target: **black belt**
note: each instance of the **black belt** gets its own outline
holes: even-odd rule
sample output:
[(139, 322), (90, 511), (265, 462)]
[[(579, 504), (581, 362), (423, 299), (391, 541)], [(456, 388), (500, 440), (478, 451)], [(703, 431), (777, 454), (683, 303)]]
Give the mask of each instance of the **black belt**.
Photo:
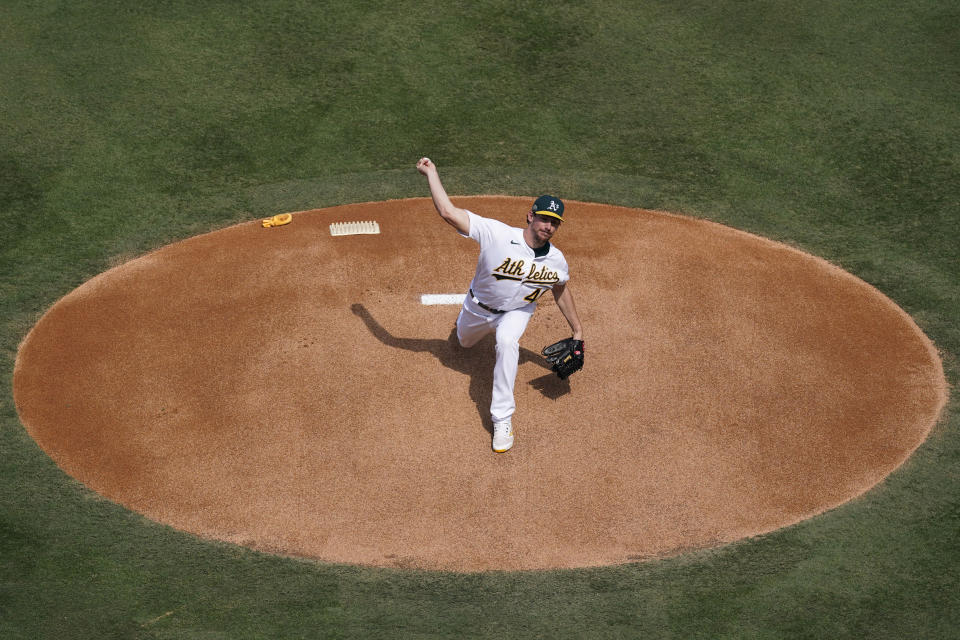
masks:
[(470, 288), (469, 292), (472, 299), (477, 305), (483, 309), (496, 314), (501, 314), (505, 313), (505, 311), (497, 309), (490, 307), (478, 300)]

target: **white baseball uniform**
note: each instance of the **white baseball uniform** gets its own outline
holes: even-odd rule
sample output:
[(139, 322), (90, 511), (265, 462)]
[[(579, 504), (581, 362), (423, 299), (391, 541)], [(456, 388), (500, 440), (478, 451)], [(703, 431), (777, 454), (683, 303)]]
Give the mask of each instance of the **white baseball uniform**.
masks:
[(511, 227), (499, 221), (482, 217), (468, 211), (469, 221), (469, 237), (481, 245), (475, 274), (457, 320), (457, 335), (462, 346), (471, 347), (488, 333), (496, 332), (496, 356), (490, 412), (494, 423), (509, 420), (515, 411), (514, 386), (519, 362), (519, 341), (536, 307), (537, 299), (555, 285), (569, 281), (568, 265), (561, 251), (548, 243), (538, 251), (528, 246), (523, 238), (523, 229)]

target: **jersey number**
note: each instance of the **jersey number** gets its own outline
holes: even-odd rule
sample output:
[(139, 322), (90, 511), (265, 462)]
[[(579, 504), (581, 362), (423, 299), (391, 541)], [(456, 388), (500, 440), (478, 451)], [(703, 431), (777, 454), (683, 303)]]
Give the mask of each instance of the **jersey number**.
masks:
[(541, 296), (545, 293), (546, 289), (538, 288), (532, 292), (528, 295), (523, 298), (532, 303), (536, 302), (540, 296)]

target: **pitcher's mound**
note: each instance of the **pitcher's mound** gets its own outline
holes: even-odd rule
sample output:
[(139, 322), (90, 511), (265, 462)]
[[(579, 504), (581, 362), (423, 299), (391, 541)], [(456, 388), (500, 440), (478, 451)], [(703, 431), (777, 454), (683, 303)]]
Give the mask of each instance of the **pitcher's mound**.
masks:
[[(773, 242), (704, 221), (640, 210), (571, 202), (556, 240), (572, 267), (571, 287), (586, 329), (586, 368), (564, 383), (552, 375), (537, 353), (570, 332), (550, 296), (545, 296), (524, 337), (517, 385), (516, 446), (505, 455), (491, 452), (488, 417), (494, 347), (488, 340), (465, 352), (451, 336), (458, 306), (421, 304), (421, 294), (463, 294), (473, 274), (478, 247), (438, 219), (428, 198), (301, 211), (287, 225), (264, 229), (259, 220), (180, 242), (106, 272), (61, 299), (37, 324), (19, 350), (14, 381), (16, 404), (28, 432), (67, 473), (108, 498), (183, 530), (268, 551), (349, 563), (459, 570), (576, 567), (619, 563), (724, 543), (794, 523), (858, 496), (899, 466), (926, 437), (947, 398), (942, 366), (934, 348), (907, 315), (872, 287), (821, 260)], [(533, 199), (505, 197), (456, 198), (456, 204), (521, 227)], [(331, 222), (376, 221), (380, 234), (330, 236)]]

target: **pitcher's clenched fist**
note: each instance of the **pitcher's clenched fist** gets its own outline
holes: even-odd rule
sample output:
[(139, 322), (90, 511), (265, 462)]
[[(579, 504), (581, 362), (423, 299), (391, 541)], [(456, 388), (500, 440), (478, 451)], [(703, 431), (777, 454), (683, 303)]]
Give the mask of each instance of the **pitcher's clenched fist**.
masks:
[(417, 170), (422, 174), (426, 176), (431, 171), (436, 172), (436, 167), (430, 159), (425, 156), (418, 161), (417, 166)]

